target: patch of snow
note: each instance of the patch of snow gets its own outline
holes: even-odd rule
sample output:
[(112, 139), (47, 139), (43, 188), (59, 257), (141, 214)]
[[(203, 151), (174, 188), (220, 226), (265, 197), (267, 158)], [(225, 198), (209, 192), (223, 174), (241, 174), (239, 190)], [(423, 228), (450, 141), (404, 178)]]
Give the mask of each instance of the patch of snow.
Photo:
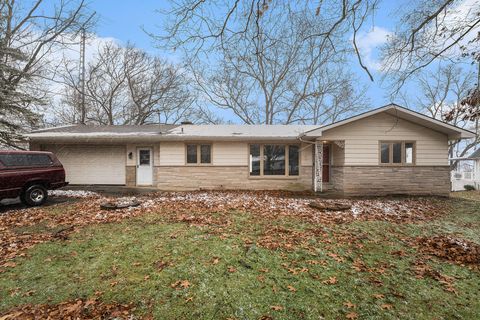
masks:
[(49, 190), (48, 192), (50, 196), (66, 197), (79, 198), (83, 198), (96, 197), (100, 196), (98, 193), (90, 191), (84, 190)]

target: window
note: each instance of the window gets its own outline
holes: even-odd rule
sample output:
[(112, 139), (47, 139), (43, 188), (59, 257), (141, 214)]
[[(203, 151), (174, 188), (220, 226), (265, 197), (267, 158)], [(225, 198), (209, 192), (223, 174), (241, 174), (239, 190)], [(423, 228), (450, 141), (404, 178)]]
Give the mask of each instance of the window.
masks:
[(286, 158), (285, 153), (285, 145), (264, 145), (264, 149), (263, 174), (266, 175), (285, 175), (285, 167), (286, 169), (285, 162)]
[(392, 142), (380, 142), (380, 163), (386, 165), (413, 165), (415, 158), (415, 142), (395, 141)]
[(51, 159), (48, 155), (44, 154), (5, 154), (0, 156), (0, 160), (4, 165), (8, 167), (19, 166), (32, 166), (36, 167), (43, 166), (49, 166), (53, 163)]
[(288, 155), (289, 163), (288, 167), (289, 169), (289, 175), (294, 176), (298, 176), (299, 174), (299, 148), (298, 146), (290, 145), (288, 149), (289, 149), (289, 157)]
[(211, 146), (209, 145), (200, 145), (200, 151), (201, 163), (206, 164), (211, 163)]
[(413, 157), (414, 143), (410, 142), (406, 142), (405, 145), (405, 163), (408, 164), (413, 164)]
[(186, 160), (187, 164), (210, 164), (211, 162), (211, 145), (209, 144), (187, 144), (186, 149)]
[(139, 164), (142, 165), (150, 165), (150, 150), (139, 150)]
[(250, 147), (249, 166), (250, 170), (250, 176), (299, 176), (299, 147), (296, 145), (272, 144), (252, 144)]
[(260, 145), (256, 144), (254, 145), (250, 145), (250, 175), (253, 176), (259, 176), (260, 174), (260, 168), (261, 164), (260, 155)]

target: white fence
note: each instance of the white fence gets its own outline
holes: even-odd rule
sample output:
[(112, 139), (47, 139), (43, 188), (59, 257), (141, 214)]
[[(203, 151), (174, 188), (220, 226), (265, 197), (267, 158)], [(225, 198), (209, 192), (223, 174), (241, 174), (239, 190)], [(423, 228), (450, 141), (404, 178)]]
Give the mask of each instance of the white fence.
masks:
[(461, 191), (465, 190), (464, 186), (466, 185), (470, 185), (474, 186), (478, 191), (480, 188), (480, 173), (471, 171), (472, 172), (456, 172), (454, 171), (451, 173), (452, 191)]

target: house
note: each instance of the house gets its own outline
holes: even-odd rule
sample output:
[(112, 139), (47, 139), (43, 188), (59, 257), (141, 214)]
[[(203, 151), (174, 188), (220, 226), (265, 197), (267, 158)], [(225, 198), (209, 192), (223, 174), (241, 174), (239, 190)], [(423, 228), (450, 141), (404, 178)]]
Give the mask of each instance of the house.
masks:
[(448, 159), (448, 141), (474, 137), (473, 133), (396, 105), (392, 104), (325, 126), (299, 125), (196, 125), (86, 126), (76, 125), (40, 130), (28, 134), (31, 150), (53, 151), (65, 166), (68, 180), (72, 184), (105, 184), (135, 186), (153, 186), (162, 190), (223, 189), (273, 189), (325, 191), (332, 190), (348, 195), (425, 194), (448, 195), (450, 191), (450, 171)]
[(456, 161), (458, 162), (455, 169), (451, 174), (452, 187), (452, 191), (465, 191), (464, 185), (469, 185), (473, 186), (478, 190), (480, 190), (480, 148), (468, 156), (449, 159), (452, 161)]

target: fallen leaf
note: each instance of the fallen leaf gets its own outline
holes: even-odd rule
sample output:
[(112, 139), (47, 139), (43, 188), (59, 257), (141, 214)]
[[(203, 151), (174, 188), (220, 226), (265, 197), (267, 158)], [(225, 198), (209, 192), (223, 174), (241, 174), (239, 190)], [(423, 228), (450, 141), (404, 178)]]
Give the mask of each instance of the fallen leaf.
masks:
[(237, 271), (233, 266), (229, 266), (227, 270), (229, 271), (227, 272), (233, 273)]
[(147, 275), (145, 276), (144, 277), (145, 282), (146, 281), (150, 279), (150, 277), (151, 276)]
[(382, 304), (381, 307), (382, 309), (389, 310), (393, 308), (393, 305), (389, 304)]
[(111, 282), (110, 285), (112, 287), (116, 286), (118, 283), (118, 281), (113, 281), (115, 282)]
[(219, 263), (220, 259), (218, 257), (214, 257), (212, 261), (212, 264), (215, 265)]
[(354, 312), (349, 312), (351, 313), (346, 314), (346, 318), (349, 319), (356, 319), (358, 318), (358, 314)]
[(275, 311), (279, 311), (285, 309), (281, 306), (275, 305), (273, 306), (270, 307), (270, 308)]
[(343, 305), (348, 308), (351, 309), (351, 308), (355, 308), (357, 306), (349, 301), (346, 302), (344, 302)]
[(384, 297), (384, 295), (382, 294), (375, 294), (372, 296), (376, 299), (383, 299)]
[(154, 264), (158, 271), (161, 271), (165, 268), (171, 264), (168, 262), (166, 262), (161, 260), (154, 263)]
[(336, 284), (338, 282), (336, 278), (337, 277), (331, 277), (327, 280), (322, 281), (322, 283), (327, 284)]
[(188, 280), (179, 280), (169, 285), (173, 288), (179, 289), (183, 288), (184, 289), (189, 288), (191, 284)]
[(36, 291), (35, 290), (31, 290), (26, 292), (22, 295), (25, 296), (32, 296)]
[(289, 291), (294, 292), (298, 291), (297, 290), (297, 289), (290, 285), (287, 286), (287, 287)]
[(8, 267), (12, 268), (16, 267), (16, 263), (12, 262), (7, 262), (3, 264), (3, 267)]

